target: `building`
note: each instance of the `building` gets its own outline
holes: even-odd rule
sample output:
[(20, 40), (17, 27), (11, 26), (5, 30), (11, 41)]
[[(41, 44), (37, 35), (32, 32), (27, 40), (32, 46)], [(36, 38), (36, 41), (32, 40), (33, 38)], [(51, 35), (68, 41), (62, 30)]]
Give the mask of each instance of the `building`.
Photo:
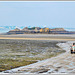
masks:
[(64, 28), (57, 28), (51, 29), (44, 27), (46, 28), (34, 27), (30, 28), (26, 27), (21, 30), (18, 28), (17, 28), (13, 30), (9, 30), (11, 31), (7, 32), (7, 34), (23, 34), (30, 33), (28, 34), (34, 33), (32, 34), (37, 33), (42, 33), (55, 34), (75, 34), (75, 32), (66, 31)]
[(67, 31), (63, 29), (65, 28), (53, 28), (55, 29), (50, 29), (50, 31)]
[(38, 33), (39, 33), (41, 28), (39, 27), (35, 27), (35, 32)]
[(65, 28), (53, 28), (55, 29), (50, 29), (50, 33), (57, 34), (68, 34), (69, 32), (65, 30), (63, 29)]
[(18, 33), (22, 34), (21, 33), (19, 28), (15, 28), (17, 29), (11, 30), (8, 32), (6, 33), (11, 34), (20, 34)]
[(50, 32), (50, 29), (49, 28), (45, 28), (45, 32)]
[(44, 33), (45, 32), (43, 28), (41, 28), (40, 31), (42, 33)]
[(28, 31), (28, 27), (26, 27), (21, 30), (23, 31)]
[(21, 31), (19, 30), (21, 29), (17, 28), (13, 30), (10, 31)]

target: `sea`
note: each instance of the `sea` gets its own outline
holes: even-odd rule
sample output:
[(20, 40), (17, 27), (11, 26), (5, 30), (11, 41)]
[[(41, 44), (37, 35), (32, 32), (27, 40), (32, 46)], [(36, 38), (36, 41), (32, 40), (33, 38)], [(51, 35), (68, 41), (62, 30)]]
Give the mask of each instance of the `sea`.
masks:
[[(19, 27), (15, 26), (0, 26), (0, 34), (3, 33), (5, 33), (16, 28), (22, 29), (26, 26), (17, 26)], [(75, 28), (64, 28), (65, 30), (70, 31), (75, 31)], [(51, 29), (54, 28), (56, 27), (51, 27)]]

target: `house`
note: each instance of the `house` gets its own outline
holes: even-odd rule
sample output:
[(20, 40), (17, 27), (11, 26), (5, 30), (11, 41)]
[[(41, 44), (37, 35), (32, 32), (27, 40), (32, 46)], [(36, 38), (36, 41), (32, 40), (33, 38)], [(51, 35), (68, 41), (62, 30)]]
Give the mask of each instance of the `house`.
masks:
[(8, 32), (6, 33), (9, 34), (20, 34), (18, 33), (22, 34), (21, 33), (19, 28), (15, 28), (17, 29), (11, 30)]
[(41, 33), (45, 32), (43, 28), (41, 28), (40, 31)]
[(53, 28), (55, 29), (50, 29), (50, 31), (65, 31), (64, 28)]
[(23, 31), (28, 31), (28, 27), (26, 27), (21, 30)]
[(35, 31), (36, 33), (40, 32), (41, 27), (40, 29), (40, 27), (35, 27)]
[(21, 31), (19, 30), (21, 29), (17, 28), (13, 30), (10, 31)]
[(49, 28), (45, 28), (45, 32), (50, 32), (50, 29)]
[(69, 32), (63, 29), (65, 28), (53, 28), (55, 29), (50, 29), (50, 33), (59, 34), (67, 34)]

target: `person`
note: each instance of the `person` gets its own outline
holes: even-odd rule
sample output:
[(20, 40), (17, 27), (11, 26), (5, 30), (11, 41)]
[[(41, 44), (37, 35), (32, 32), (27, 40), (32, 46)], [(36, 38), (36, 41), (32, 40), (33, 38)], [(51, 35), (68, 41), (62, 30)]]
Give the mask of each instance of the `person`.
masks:
[(75, 48), (75, 44), (74, 42), (72, 46), (73, 52), (74, 53)]

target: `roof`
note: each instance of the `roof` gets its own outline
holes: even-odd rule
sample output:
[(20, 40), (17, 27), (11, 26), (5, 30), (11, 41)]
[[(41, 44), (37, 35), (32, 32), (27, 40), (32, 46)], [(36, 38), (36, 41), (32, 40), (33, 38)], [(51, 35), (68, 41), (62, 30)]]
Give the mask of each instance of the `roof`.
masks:
[(13, 30), (10, 31), (21, 31), (19, 30), (21, 29), (17, 28)]
[(26, 27), (21, 30), (28, 30), (28, 27)]

